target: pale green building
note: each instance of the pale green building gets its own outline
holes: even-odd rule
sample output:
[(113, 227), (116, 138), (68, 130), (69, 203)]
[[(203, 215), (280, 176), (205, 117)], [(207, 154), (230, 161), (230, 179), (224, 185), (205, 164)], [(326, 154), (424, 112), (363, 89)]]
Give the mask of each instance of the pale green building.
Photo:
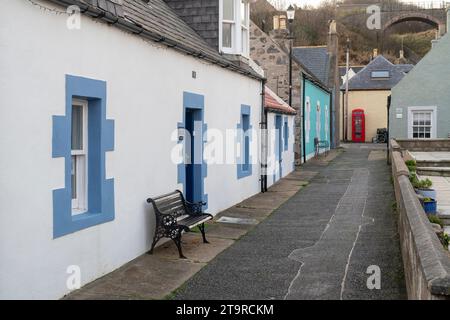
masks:
[(389, 112), (389, 132), (390, 138), (409, 139), (446, 138), (450, 138), (450, 34), (448, 33), (434, 43), (431, 50), (392, 90)]

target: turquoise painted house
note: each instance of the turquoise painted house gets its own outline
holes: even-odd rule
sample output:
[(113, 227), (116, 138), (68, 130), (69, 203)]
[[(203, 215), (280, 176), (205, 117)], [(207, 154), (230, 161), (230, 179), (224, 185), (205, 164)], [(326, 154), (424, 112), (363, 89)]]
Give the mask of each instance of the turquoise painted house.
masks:
[[(303, 161), (306, 161), (311, 158), (316, 154), (315, 139), (316, 138), (323, 143), (326, 141), (328, 146), (330, 146), (330, 139), (331, 125), (330, 121), (331, 117), (330, 109), (331, 103), (331, 94), (322, 84), (305, 74), (303, 74), (303, 86), (304, 90), (303, 97), (303, 135), (304, 154)], [(321, 149), (320, 152), (326, 151), (326, 149)]]
[(429, 53), (392, 89), (391, 102), (389, 110), (389, 134), (390, 138), (404, 139), (423, 139), (450, 138), (450, 34), (448, 33), (435, 43)]

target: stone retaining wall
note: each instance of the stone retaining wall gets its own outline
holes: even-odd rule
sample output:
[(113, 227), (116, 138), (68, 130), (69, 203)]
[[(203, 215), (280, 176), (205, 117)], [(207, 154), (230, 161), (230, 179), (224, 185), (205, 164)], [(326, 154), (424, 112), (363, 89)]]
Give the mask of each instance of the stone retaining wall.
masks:
[[(398, 226), (399, 230), (402, 254), (408, 298), (411, 299), (446, 299), (450, 300), (450, 256), (444, 249), (433, 229), (423, 209), (409, 180), (409, 173), (402, 156), (402, 150), (406, 145), (401, 141), (390, 140), (390, 159), (392, 166), (392, 173), (398, 212), (399, 210), (399, 221)], [(407, 145), (416, 146), (418, 145), (412, 142)]]
[(450, 139), (428, 139), (424, 140), (414, 139), (397, 139), (397, 143), (402, 149), (412, 151), (422, 151), (426, 152), (445, 151), (450, 151)]

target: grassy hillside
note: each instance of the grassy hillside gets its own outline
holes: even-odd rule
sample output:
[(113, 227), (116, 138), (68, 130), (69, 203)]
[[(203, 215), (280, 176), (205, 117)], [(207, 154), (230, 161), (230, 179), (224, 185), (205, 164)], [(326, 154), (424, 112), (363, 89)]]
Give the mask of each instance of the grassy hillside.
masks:
[[(418, 22), (411, 22), (400, 24), (390, 29), (382, 40), (380, 34), (372, 30), (368, 30), (365, 26), (367, 15), (359, 9), (345, 12), (337, 11), (333, 4), (325, 1), (317, 8), (302, 8), (297, 10), (293, 28), (296, 46), (308, 46), (323, 45), (327, 43), (328, 21), (336, 18), (340, 45), (340, 63), (345, 63), (345, 42), (348, 37), (351, 41), (351, 51), (350, 55), (351, 63), (359, 65), (368, 63), (372, 56), (374, 48), (383, 49), (383, 55), (393, 62), (398, 61), (399, 51), (402, 47), (402, 37), (405, 56), (410, 62), (414, 63), (421, 59), (431, 48), (431, 41), (435, 36), (435, 31), (425, 24)], [(280, 13), (265, 0), (259, 0), (251, 4), (251, 19), (266, 32), (272, 31), (273, 16)], [(365, 0), (366, 4), (371, 0)]]

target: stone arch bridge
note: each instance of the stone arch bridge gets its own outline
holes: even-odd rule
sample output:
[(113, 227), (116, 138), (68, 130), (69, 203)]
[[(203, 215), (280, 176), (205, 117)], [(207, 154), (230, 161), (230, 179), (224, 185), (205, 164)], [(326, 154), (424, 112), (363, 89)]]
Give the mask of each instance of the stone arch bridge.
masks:
[(450, 3), (440, 2), (414, 3), (409, 4), (404, 2), (396, 3), (383, 2), (378, 4), (353, 4), (347, 5), (343, 4), (337, 5), (337, 20), (346, 25), (350, 25), (360, 28), (363, 27), (367, 29), (366, 22), (373, 13), (366, 13), (369, 6), (375, 5), (379, 7), (381, 24), (381, 28), (375, 31), (382, 35), (393, 26), (408, 21), (419, 21), (430, 25), (435, 28), (440, 36), (446, 33), (447, 17), (447, 12)]

